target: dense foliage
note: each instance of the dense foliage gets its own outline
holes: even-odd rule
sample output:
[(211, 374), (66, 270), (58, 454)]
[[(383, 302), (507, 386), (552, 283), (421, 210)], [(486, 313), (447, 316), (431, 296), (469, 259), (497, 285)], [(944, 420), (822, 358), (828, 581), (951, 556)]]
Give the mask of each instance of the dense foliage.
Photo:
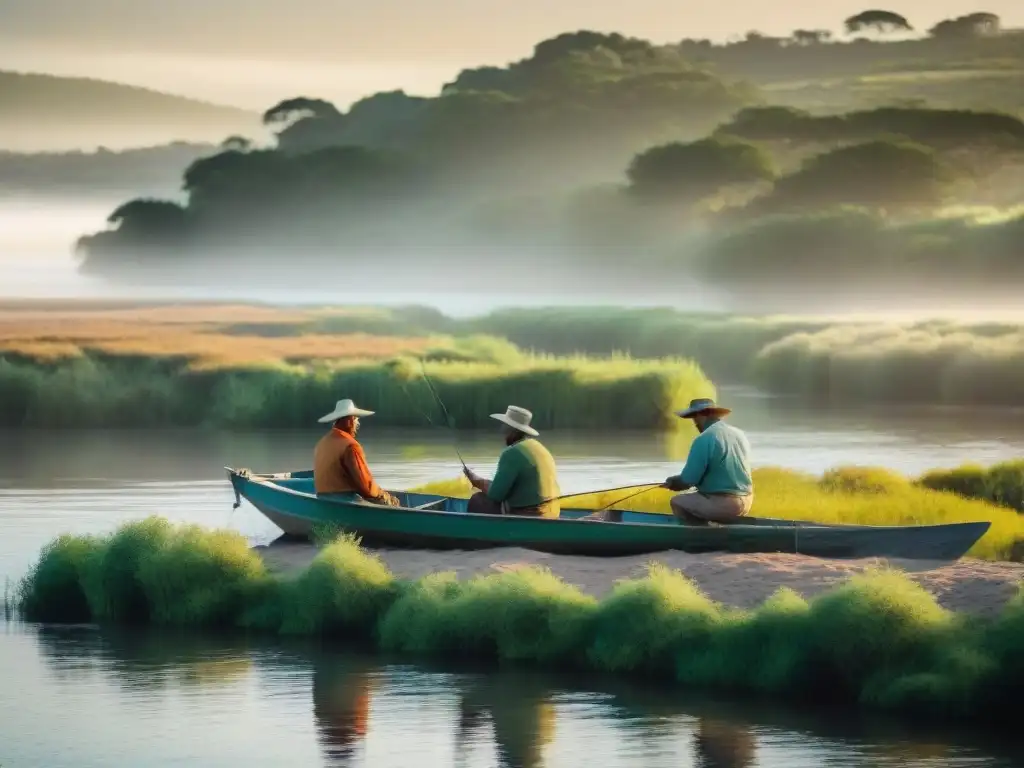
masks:
[(810, 601), (785, 588), (754, 610), (736, 610), (713, 602), (682, 574), (655, 564), (644, 578), (622, 581), (600, 601), (563, 582), (547, 570), (531, 568), (461, 580), (452, 573), (432, 574), (413, 582), (396, 578), (379, 558), (360, 549), (355, 541), (342, 537), (325, 546), (307, 568), (292, 579), (273, 575), (239, 533), (173, 526), (159, 517), (125, 525), (106, 537), (62, 536), (47, 546), (20, 587), (16, 607), (30, 621), (188, 628), (236, 628), (284, 636), (368, 642), (384, 650), (422, 656), (471, 658), (632, 675), (694, 687), (722, 688), (800, 700), (963, 720), (976, 719), (991, 727), (1014, 728), (1014, 702), (1023, 682), (1024, 595), (1013, 598), (998, 617), (986, 620), (952, 614), (904, 573), (879, 571), (862, 574)]
[[(891, 104), (832, 111), (800, 109), (767, 85), (758, 90), (720, 65), (733, 46), (659, 45), (621, 35), (579, 31), (544, 40), (521, 62), (463, 70), (433, 98), (393, 92), (370, 95), (345, 110), (312, 95), (287, 99), (268, 109), (262, 119), (277, 134), (276, 146), (264, 149), (233, 136), (219, 154), (198, 158), (183, 174), (184, 204), (142, 199), (117, 209), (110, 230), (80, 239), (86, 268), (119, 276), (157, 270), (199, 273), (211, 264), (253, 267), (272, 275), (282, 252), (289, 253), (287, 269), (321, 269), (336, 276), (375, 253), (368, 277), (383, 277), (390, 268), (438, 283), (469, 268), (483, 277), (502, 274), (506, 254), (528, 269), (544, 266), (614, 285), (626, 274), (685, 268), (717, 283), (793, 281), (782, 266), (799, 266), (798, 284), (830, 289), (870, 259), (902, 287), (933, 288), (956, 273), (993, 286), (993, 271), (1011, 282), (1021, 277), (1020, 206), (1024, 204), (1024, 121), (1010, 112), (934, 104)], [(782, 43), (758, 37), (766, 58), (818, 55), (843, 59), (862, 49), (913, 50), (951, 66), (949, 56), (1018, 50), (1024, 37), (999, 31), (997, 22), (984, 15), (954, 20), (925, 39), (902, 42), (829, 42), (808, 33)], [(852, 35), (911, 29), (906, 19), (889, 11), (866, 11), (846, 21)], [(995, 212), (1002, 221), (981, 226), (979, 216)]]

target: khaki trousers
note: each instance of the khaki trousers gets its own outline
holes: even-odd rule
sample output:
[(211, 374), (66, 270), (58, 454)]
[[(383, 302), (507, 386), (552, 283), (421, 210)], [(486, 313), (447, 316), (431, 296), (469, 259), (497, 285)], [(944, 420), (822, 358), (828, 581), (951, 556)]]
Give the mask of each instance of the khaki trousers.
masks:
[(712, 494), (708, 495), (697, 492), (679, 493), (671, 499), (671, 508), (676, 517), (686, 524), (697, 525), (706, 525), (709, 521), (727, 523), (749, 514), (753, 500), (753, 495), (739, 496), (724, 494)]

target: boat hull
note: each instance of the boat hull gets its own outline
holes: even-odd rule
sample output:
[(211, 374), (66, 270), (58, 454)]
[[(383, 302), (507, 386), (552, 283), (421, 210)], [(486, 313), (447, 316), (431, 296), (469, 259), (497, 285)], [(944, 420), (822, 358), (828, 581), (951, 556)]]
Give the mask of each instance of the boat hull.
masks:
[[(365, 546), (446, 550), (474, 550), (501, 547), (519, 547), (548, 553), (607, 557), (655, 553), (661, 551), (758, 553), (765, 552), (791, 553), (838, 559), (870, 557), (950, 561), (962, 557), (989, 528), (988, 522), (925, 526), (886, 527), (878, 526), (827, 526), (810, 523), (752, 518), (726, 526), (686, 526), (663, 514), (625, 512), (617, 523), (580, 520), (589, 510), (563, 510), (561, 519), (514, 516), (466, 514), (466, 500), (423, 494), (396, 492), (405, 507), (385, 508), (361, 502), (314, 495), (309, 472), (272, 476), (256, 476), (226, 468), (239, 501), (243, 497), (290, 538), (309, 539), (316, 524), (331, 524), (359, 536)], [(424, 510), (413, 507), (433, 503), (437, 508)]]

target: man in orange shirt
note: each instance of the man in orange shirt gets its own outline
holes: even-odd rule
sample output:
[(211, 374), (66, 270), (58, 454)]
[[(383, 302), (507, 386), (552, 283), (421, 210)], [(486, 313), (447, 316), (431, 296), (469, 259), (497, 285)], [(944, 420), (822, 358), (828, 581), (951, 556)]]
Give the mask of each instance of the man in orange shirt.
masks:
[(318, 443), (314, 452), (314, 486), (317, 494), (358, 494), (366, 502), (388, 506), (399, 506), (398, 500), (377, 485), (366, 463), (364, 451), (356, 439), (361, 416), (369, 416), (375, 412), (357, 408), (351, 399), (337, 401), (335, 410), (319, 419), (319, 423), (332, 423), (332, 428)]

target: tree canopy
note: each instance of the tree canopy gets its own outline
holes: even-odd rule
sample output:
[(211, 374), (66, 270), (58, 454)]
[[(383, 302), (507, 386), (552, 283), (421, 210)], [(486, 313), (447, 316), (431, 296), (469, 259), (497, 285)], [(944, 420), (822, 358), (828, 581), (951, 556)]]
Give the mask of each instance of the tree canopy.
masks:
[(953, 178), (952, 172), (933, 151), (927, 147), (907, 142), (877, 140), (843, 147), (809, 158), (797, 172), (778, 179), (772, 192), (766, 201), (768, 210), (780, 211), (816, 209), (845, 205), (897, 211), (937, 206), (945, 199)]
[(536, 150), (543, 145), (572, 152), (585, 134), (587, 147), (628, 156), (658, 140), (682, 134), (701, 135), (738, 108), (759, 100), (753, 86), (727, 80), (692, 63), (677, 46), (655, 46), (646, 40), (582, 30), (540, 41), (531, 56), (504, 67), (485, 66), (466, 69), (444, 87), (436, 98), (413, 97), (399, 91), (375, 95), (357, 102), (345, 113), (324, 100), (305, 97), (285, 100), (265, 112), (266, 123), (283, 126), (278, 135), (279, 146), (289, 152), (358, 143), (374, 146), (403, 146), (422, 152), (465, 155), (470, 146), (507, 155), (519, 151), (518, 163), (530, 163), (535, 156), (545, 166), (558, 161), (559, 151), (540, 159)]
[(880, 34), (884, 34), (903, 31), (912, 31), (913, 27), (905, 17), (893, 11), (876, 9), (863, 11), (844, 20), (844, 26), (847, 32), (852, 34), (868, 30), (873, 30)]
[(914, 107), (883, 107), (875, 109), (854, 111), (842, 114), (820, 115), (789, 107), (768, 106), (745, 108), (736, 113), (731, 121), (719, 127), (718, 133), (753, 141), (773, 141), (831, 143), (861, 140), (873, 137), (899, 135), (920, 143), (940, 145), (982, 145), (988, 143), (1002, 144), (1024, 148), (1024, 121), (1012, 115), (992, 112)]
[(709, 197), (728, 185), (749, 184), (772, 179), (775, 172), (770, 158), (759, 148), (749, 143), (719, 138), (706, 138), (690, 143), (675, 142), (654, 147), (636, 156), (627, 169), (627, 175), (632, 193), (645, 198), (681, 200), (693, 202)]
[[(580, 30), (539, 42), (529, 57), (503, 67), (466, 68), (435, 96), (414, 96), (399, 90), (371, 94), (343, 110), (323, 99), (303, 96), (278, 102), (263, 115), (277, 136), (274, 147), (255, 146), (242, 136), (231, 136), (212, 154), (189, 155), (181, 186), (187, 203), (136, 199), (115, 210), (108, 230), (82, 239), (82, 250), (91, 265), (135, 264), (141, 253), (157, 254), (146, 263), (176, 263), (166, 254), (190, 254), (196, 263), (232, 252), (244, 260), (256, 251), (274, 255), (303, 249), (333, 263), (379, 253), (380, 269), (398, 270), (389, 254), (405, 251), (418, 261), (435, 245), (449, 260), (464, 257), (476, 266), (484, 253), (551, 254), (553, 260), (580, 253), (581, 264), (620, 263), (623, 255), (664, 254), (684, 238), (716, 239), (733, 229), (774, 234), (808, 255), (837, 235), (861, 249), (874, 241), (850, 235), (859, 220), (844, 214), (825, 223), (758, 229), (755, 223), (782, 215), (804, 221), (836, 208), (861, 207), (872, 221), (922, 220), (949, 201), (966, 206), (1012, 206), (1024, 203), (1024, 121), (1005, 112), (908, 105), (827, 111), (765, 101), (789, 93), (788, 89), (759, 90), (704, 62), (801, 61), (800, 78), (826, 59), (858, 62), (878, 56), (877, 49), (962, 51), (989, 44), (1001, 51), (1006, 34), (985, 43), (942, 43), (954, 37), (948, 26), (931, 37), (896, 44), (863, 40), (829, 43), (826, 33), (803, 29), (780, 39), (751, 31), (741, 42), (719, 46), (700, 40), (661, 46), (621, 35)], [(874, 14), (859, 14), (858, 29), (886, 25)], [(961, 184), (988, 162), (986, 184)], [(974, 18), (971, 35), (994, 28), (990, 20)]]
[(942, 39), (961, 40), (995, 35), (999, 34), (1001, 27), (1001, 20), (997, 15), (986, 12), (977, 12), (954, 18), (941, 21), (929, 30), (929, 34), (936, 39)]

